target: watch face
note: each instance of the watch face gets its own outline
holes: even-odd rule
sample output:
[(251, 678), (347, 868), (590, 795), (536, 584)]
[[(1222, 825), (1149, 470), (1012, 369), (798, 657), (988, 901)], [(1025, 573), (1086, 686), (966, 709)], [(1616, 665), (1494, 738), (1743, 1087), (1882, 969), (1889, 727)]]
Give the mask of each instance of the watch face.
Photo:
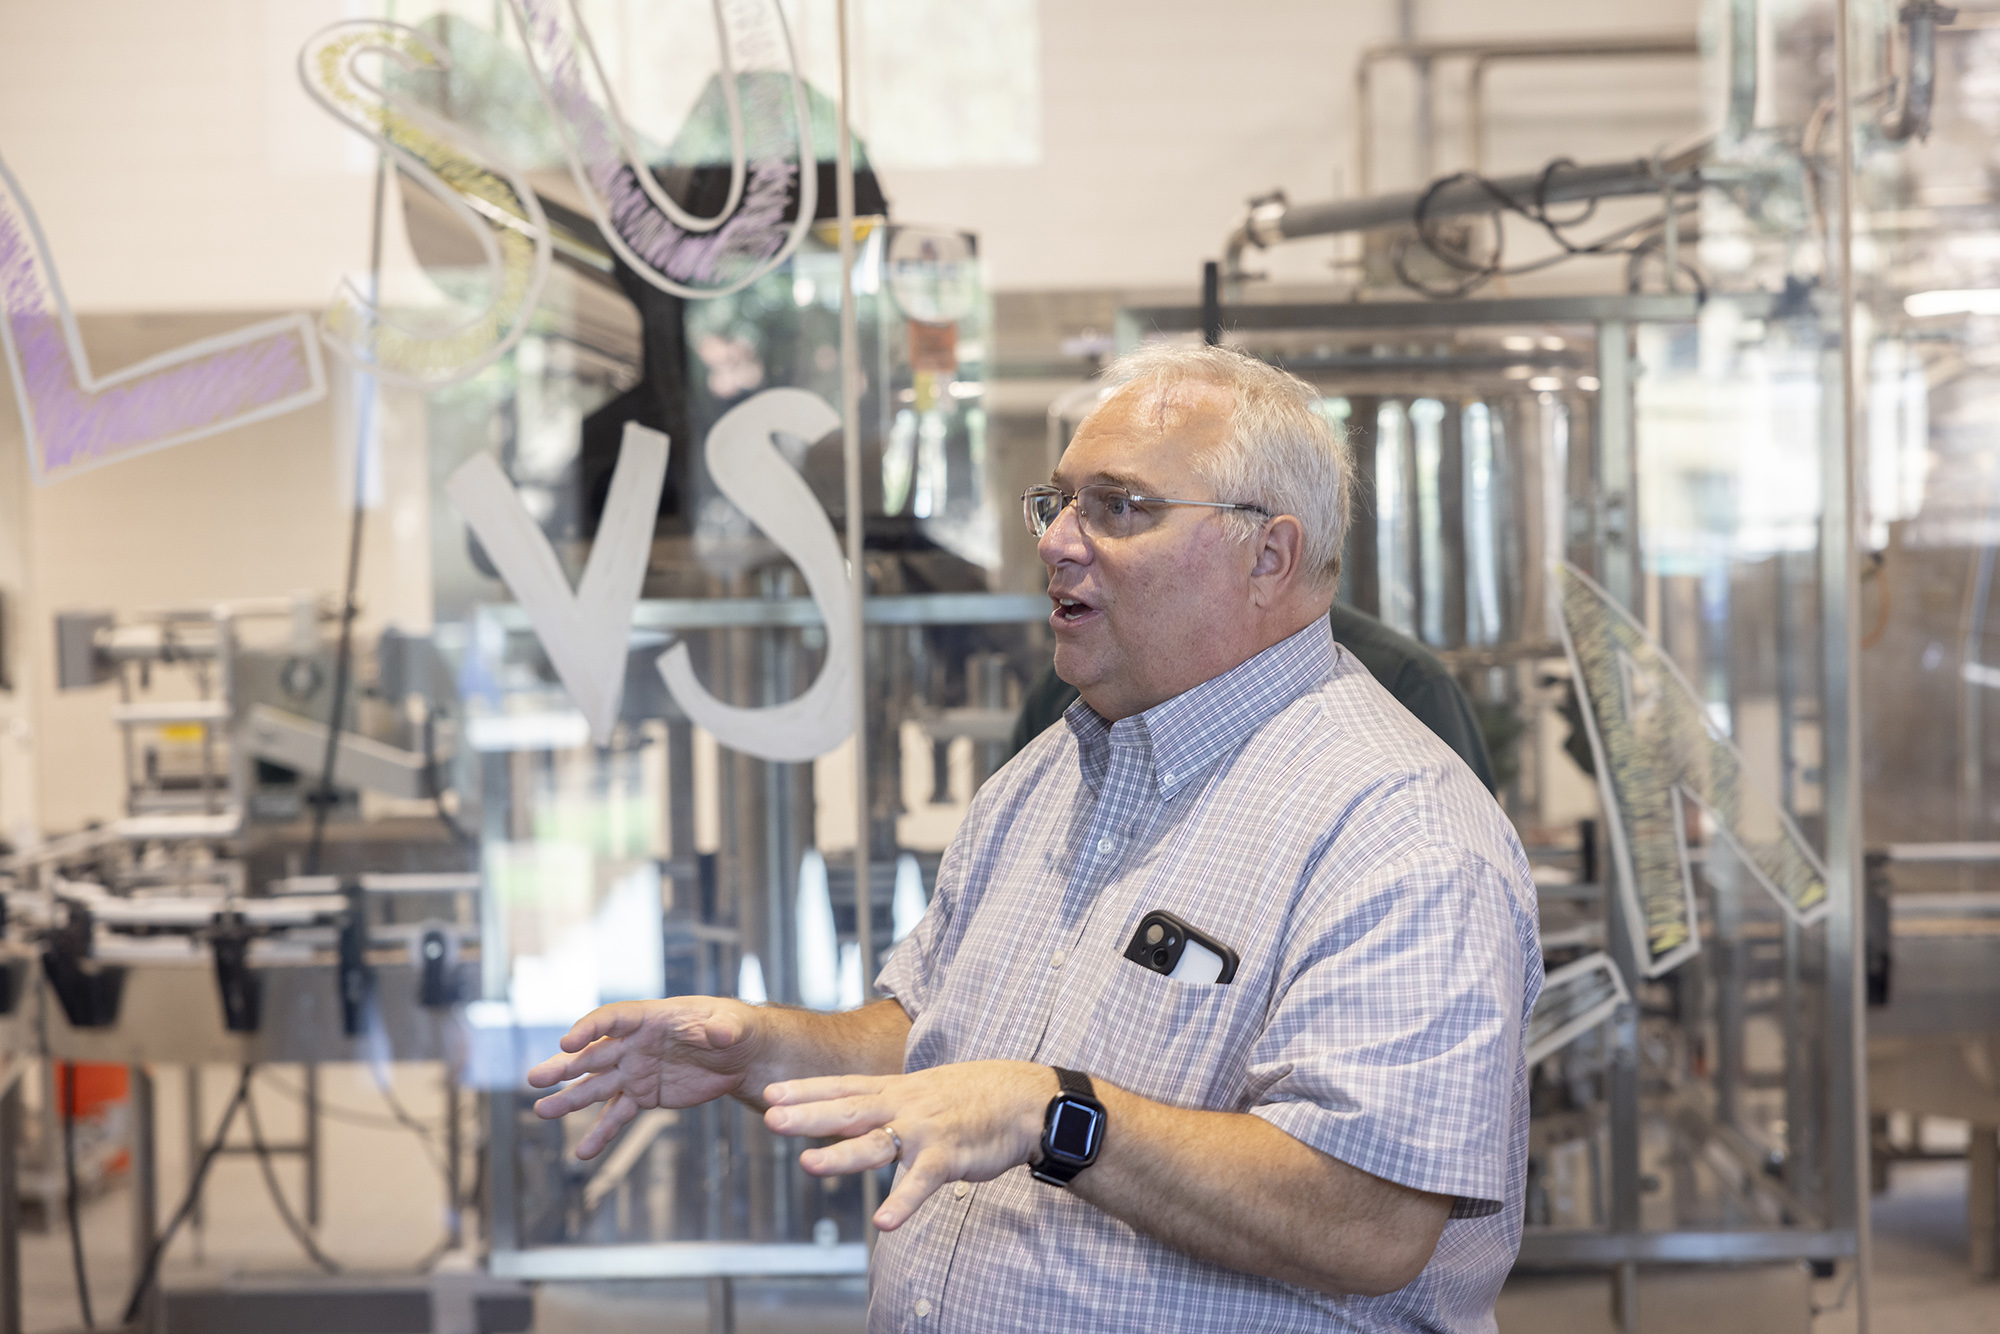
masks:
[(1065, 1100), (1057, 1105), (1048, 1136), (1048, 1149), (1056, 1157), (1080, 1163), (1089, 1161), (1095, 1150), (1101, 1115), (1094, 1109), (1077, 1102)]

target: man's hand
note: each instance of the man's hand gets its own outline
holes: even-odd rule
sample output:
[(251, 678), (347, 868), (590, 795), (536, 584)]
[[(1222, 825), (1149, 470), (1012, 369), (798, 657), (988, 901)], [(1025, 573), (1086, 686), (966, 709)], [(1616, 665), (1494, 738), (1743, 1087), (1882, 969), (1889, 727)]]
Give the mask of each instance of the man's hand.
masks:
[[(764, 1090), (767, 1126), (776, 1133), (794, 1136), (841, 1136), (843, 1142), (802, 1152), (800, 1163), (809, 1174), (827, 1176), (875, 1169), (900, 1158), (906, 1169), (873, 1217), (877, 1229), (891, 1232), (908, 1220), (931, 1194), (951, 1181), (988, 1181), (1033, 1158), (1040, 1141), (1046, 1108), (1060, 1087), (1050, 1068), (1018, 1061), (981, 1061), (945, 1065), (905, 1075), (814, 1078), (772, 1084)], [(899, 1156), (895, 1140), (881, 1128), (892, 1125), (902, 1145)]]
[(534, 1104), (537, 1115), (552, 1120), (596, 1103), (607, 1102), (604, 1113), (576, 1148), (579, 1159), (592, 1159), (641, 1109), (689, 1107), (737, 1092), (762, 1047), (758, 1009), (730, 998), (684, 997), (664, 1000), (630, 1001), (603, 1006), (586, 1015), (561, 1039), (561, 1050), (572, 1055), (551, 1057), (528, 1072), (528, 1084), (540, 1088), (576, 1081)]

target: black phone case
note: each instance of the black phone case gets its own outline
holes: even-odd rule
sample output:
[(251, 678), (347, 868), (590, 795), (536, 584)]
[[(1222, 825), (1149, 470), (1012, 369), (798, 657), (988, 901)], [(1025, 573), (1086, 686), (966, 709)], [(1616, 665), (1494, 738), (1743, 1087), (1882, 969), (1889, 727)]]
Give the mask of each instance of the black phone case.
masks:
[[(1125, 958), (1164, 976), (1172, 973), (1178, 965), (1187, 942), (1193, 940), (1222, 957), (1223, 967), (1214, 985), (1227, 984), (1233, 980), (1239, 960), (1233, 949), (1166, 910), (1151, 910), (1141, 918), (1124, 953)], [(1148, 940), (1151, 929), (1157, 925), (1162, 929), (1159, 940)]]

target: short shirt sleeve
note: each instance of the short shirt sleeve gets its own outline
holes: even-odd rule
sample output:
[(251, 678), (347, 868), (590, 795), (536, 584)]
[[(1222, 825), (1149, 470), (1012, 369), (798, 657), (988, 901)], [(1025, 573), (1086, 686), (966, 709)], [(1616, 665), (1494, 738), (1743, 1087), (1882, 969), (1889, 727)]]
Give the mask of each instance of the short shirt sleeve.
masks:
[(1522, 1060), (1524, 960), (1509, 884), (1501, 872), (1470, 851), (1441, 846), (1367, 874), (1355, 886), (1336, 888), (1312, 927), (1294, 936), (1270, 1019), (1253, 1047), (1249, 1069), (1250, 1111), (1302, 1142), (1364, 1171), (1410, 1188), (1457, 1198), (1452, 1217), (1477, 1217), (1498, 1212), (1509, 1193), (1507, 1177), (1513, 1103)]
[(925, 1010), (941, 964), (940, 955), (956, 899), (964, 832), (963, 825), (958, 836), (953, 838), (944, 855), (930, 902), (915, 928), (888, 954), (874, 987), (882, 996), (897, 999), (912, 1022)]

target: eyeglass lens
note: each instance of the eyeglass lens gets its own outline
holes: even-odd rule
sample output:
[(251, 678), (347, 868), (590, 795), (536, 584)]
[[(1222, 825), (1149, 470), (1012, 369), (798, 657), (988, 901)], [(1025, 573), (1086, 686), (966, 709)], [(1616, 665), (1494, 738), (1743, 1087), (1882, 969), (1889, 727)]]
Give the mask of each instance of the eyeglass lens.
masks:
[[(1083, 527), (1093, 534), (1106, 537), (1122, 537), (1129, 534), (1137, 509), (1124, 489), (1106, 484), (1081, 487), (1073, 498)], [(1065, 497), (1052, 488), (1047, 490), (1032, 490), (1023, 497), (1028, 527), (1039, 538), (1055, 520), (1065, 503)]]

